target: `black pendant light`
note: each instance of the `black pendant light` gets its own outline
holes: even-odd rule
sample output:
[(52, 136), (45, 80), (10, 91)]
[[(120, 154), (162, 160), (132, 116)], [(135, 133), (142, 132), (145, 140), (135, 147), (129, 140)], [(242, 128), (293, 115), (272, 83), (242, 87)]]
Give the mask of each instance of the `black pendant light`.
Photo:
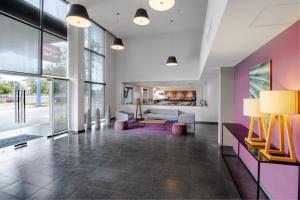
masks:
[(148, 25), (150, 22), (148, 15), (146, 10), (142, 8), (139, 8), (136, 12), (136, 13), (133, 20), (135, 24), (143, 26)]
[(177, 66), (178, 64), (177, 60), (175, 56), (169, 56), (166, 63), (167, 66)]
[(87, 11), (85, 7), (79, 4), (72, 4), (66, 16), (66, 19), (67, 23), (73, 26), (81, 28), (86, 28), (90, 26), (91, 26), (91, 22)]
[[(111, 46), (112, 49), (117, 50), (124, 50), (125, 48), (123, 42), (121, 38), (115, 37)], [(119, 12), (115, 15), (117, 15), (117, 25), (119, 22), (119, 17), (120, 13)]]
[(124, 50), (124, 48), (125, 48), (121, 38), (115, 38), (111, 46), (112, 49), (117, 50)]

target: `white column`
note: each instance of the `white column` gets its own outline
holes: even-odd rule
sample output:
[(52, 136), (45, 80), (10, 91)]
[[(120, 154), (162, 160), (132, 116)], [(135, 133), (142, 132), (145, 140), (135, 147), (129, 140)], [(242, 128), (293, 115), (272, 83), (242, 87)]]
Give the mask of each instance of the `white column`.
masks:
[(68, 55), (69, 75), (70, 82), (69, 97), (69, 125), (70, 131), (79, 132), (84, 131), (84, 95), (85, 97), (84, 90), (84, 33), (84, 29), (77, 28), (70, 26), (68, 28), (68, 41), (69, 41), (68, 45), (69, 51)]

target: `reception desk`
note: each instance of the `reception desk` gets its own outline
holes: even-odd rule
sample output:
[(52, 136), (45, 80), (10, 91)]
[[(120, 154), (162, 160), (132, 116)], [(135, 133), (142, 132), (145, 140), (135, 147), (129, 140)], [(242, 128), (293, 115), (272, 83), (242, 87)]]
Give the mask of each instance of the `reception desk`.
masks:
[[(270, 199), (300, 199), (299, 188), (300, 175), (299, 170), (300, 170), (299, 163), (294, 163), (270, 161), (260, 153), (260, 149), (247, 144), (244, 139), (248, 134), (248, 128), (240, 124), (226, 123), (222, 123), (222, 156), (243, 199), (244, 198), (249, 198), (249, 192), (250, 194), (250, 198), (263, 199), (269, 198)], [(243, 179), (247, 179), (248, 174), (252, 180), (240, 180)], [(238, 163), (242, 163), (243, 167), (237, 167)], [(229, 136), (230, 142), (224, 142)], [(242, 170), (245, 168), (244, 172), (237, 172), (237, 170)], [(228, 151), (228, 146), (232, 146), (231, 150)], [(240, 178), (238, 174), (244, 173)], [(242, 188), (244, 186), (247, 188)]]

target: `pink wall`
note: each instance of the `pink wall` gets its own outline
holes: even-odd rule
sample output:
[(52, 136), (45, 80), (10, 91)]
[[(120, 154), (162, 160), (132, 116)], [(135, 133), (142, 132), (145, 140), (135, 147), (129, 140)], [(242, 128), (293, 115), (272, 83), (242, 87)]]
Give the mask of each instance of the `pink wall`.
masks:
[[(299, 20), (273, 39), (235, 66), (235, 122), (240, 123), (249, 128), (250, 119), (242, 115), (243, 111), (243, 98), (249, 97), (249, 68), (254, 66), (268, 59), (272, 59), (272, 90), (300, 90), (300, 20)], [(300, 160), (300, 115), (292, 116), (293, 128), (292, 126), (297, 155), (298, 160)], [(273, 139), (277, 140), (276, 134)], [(278, 144), (275, 141), (274, 145)]]

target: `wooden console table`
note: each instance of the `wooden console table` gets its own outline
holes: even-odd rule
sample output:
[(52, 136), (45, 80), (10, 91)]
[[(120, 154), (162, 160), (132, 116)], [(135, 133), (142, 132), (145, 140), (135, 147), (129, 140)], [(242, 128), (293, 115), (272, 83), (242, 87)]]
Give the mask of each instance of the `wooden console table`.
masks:
[[(238, 182), (242, 180), (235, 176), (236, 172), (237, 171), (242, 169), (236, 166), (236, 160), (241, 161), (246, 168), (244, 175), (246, 177), (245, 173), (250, 174), (252, 178), (252, 184), (255, 184), (256, 191), (246, 191), (247, 192), (252, 192), (253, 198), (260, 199), (270, 198), (271, 199), (300, 199), (300, 167), (299, 163), (278, 162), (269, 160), (261, 154), (259, 148), (248, 145), (243, 139), (248, 136), (248, 128), (240, 124), (226, 123), (222, 123), (222, 156), (233, 179), (237, 186), (242, 198), (244, 198), (241, 193)], [(225, 135), (231, 139), (231, 151), (227, 151), (229, 146), (224, 145)], [(244, 193), (247, 189), (243, 189)]]

